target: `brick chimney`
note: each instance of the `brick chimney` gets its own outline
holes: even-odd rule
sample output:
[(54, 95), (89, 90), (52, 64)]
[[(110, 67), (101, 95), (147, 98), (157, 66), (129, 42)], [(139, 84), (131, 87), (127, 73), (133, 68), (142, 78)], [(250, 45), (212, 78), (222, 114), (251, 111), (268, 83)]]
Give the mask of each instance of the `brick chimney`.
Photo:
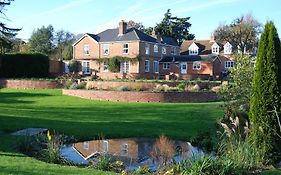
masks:
[(127, 24), (126, 21), (125, 23), (123, 19), (120, 23), (119, 21), (119, 32), (118, 36), (121, 36), (125, 34), (127, 29)]

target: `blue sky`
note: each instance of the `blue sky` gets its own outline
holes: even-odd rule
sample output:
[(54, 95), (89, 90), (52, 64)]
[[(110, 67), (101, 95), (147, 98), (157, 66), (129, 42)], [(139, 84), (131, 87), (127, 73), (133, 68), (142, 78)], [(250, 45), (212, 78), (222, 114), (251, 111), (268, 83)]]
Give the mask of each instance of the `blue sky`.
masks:
[(221, 23), (229, 23), (242, 14), (250, 13), (259, 21), (263, 24), (268, 20), (273, 20), (281, 37), (281, 0), (190, 0), (121, 0), (72, 0), (15, 0), (11, 5), (6, 7), (5, 15), (10, 19), (6, 22), (9, 27), (17, 27), (22, 28), (17, 37), (28, 40), (33, 30), (42, 26), (52, 24), (56, 30), (63, 29), (71, 32), (75, 34), (88, 32), (89, 33), (97, 33), (108, 28), (115, 28), (120, 20), (133, 20), (137, 22), (141, 22), (146, 27), (154, 25), (162, 20), (163, 16), (167, 9), (171, 9), (172, 14), (179, 17), (190, 17), (191, 28), (190, 32), (195, 34), (196, 39), (208, 39), (215, 28)]

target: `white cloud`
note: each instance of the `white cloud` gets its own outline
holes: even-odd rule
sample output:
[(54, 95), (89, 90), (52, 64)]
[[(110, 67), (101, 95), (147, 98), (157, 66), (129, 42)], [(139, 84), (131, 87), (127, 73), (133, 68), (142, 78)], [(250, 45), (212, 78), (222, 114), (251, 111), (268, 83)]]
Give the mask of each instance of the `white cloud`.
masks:
[(58, 13), (60, 13), (64, 11), (72, 8), (76, 8), (78, 6), (82, 6), (80, 5), (86, 4), (90, 2), (94, 1), (96, 0), (74, 0), (76, 1), (72, 1), (68, 3), (66, 3), (60, 6), (53, 9), (51, 9), (44, 11), (40, 13), (33, 14), (29, 16), (23, 17), (24, 18), (20, 21), (29, 21), (34, 19), (37, 18), (48, 15)]
[(227, 4), (239, 1), (241, 0), (217, 0), (215, 1), (211, 1), (207, 3), (198, 4), (190, 6), (191, 7), (179, 9), (174, 11), (176, 13), (183, 13), (188, 12), (195, 11), (207, 8), (211, 8), (209, 7), (220, 5)]

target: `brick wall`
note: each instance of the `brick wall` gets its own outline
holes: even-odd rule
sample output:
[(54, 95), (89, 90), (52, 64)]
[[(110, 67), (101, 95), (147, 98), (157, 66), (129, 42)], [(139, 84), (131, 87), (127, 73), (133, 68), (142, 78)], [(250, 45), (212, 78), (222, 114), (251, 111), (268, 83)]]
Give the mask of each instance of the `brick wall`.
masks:
[(183, 102), (181, 103), (190, 102), (204, 102), (217, 101), (218, 99), (216, 93), (212, 92), (168, 92), (164, 93), (142, 92), (134, 92), (126, 91), (128, 92), (114, 91), (105, 91), (83, 90), (63, 90), (63, 94), (66, 95), (74, 96), (83, 98), (87, 99), (104, 100), (112, 101), (129, 102)]
[(0, 87), (5, 88), (22, 89), (52, 89), (61, 87), (61, 84), (56, 81), (40, 80), (9, 80), (1, 79), (0, 82)]

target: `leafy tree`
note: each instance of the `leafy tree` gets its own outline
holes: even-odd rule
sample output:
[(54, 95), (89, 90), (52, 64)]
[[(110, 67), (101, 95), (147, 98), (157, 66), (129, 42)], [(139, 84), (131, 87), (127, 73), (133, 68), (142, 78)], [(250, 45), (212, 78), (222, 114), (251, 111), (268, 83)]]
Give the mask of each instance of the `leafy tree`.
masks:
[(139, 23), (132, 20), (130, 20), (127, 24), (128, 28), (133, 28), (143, 31), (144, 27), (142, 23)]
[[(9, 40), (12, 38), (16, 36), (17, 34), (21, 29), (19, 29), (7, 27), (5, 23), (1, 21), (0, 22), (0, 50), (2, 54), (6, 52), (6, 50), (11, 48), (12, 44), (13, 43)], [(5, 6), (10, 5), (13, 0), (4, 0), (0, 1), (0, 14), (2, 15), (1, 19), (6, 19), (6, 17), (3, 11), (4, 11)]]
[(214, 34), (215, 38), (219, 40), (225, 40), (230, 42), (238, 46), (241, 50), (245, 48), (249, 50), (249, 49), (253, 49), (257, 44), (257, 38), (258, 36), (261, 32), (261, 25), (252, 15), (248, 14), (235, 19), (231, 24), (221, 24), (216, 30), (215, 28)]
[(71, 33), (63, 30), (60, 30), (55, 33), (54, 41), (53, 41), (55, 45), (54, 53), (53, 57), (56, 59), (61, 59), (68, 60), (72, 59), (72, 43), (74, 42), (75, 38), (74, 34)]
[(279, 126), (278, 121), (279, 119), (276, 113), (280, 114), (281, 102), (281, 55), (280, 40), (276, 29), (273, 22), (269, 21), (265, 26), (264, 32), (262, 33), (261, 38), (259, 44), (257, 56), (256, 69), (254, 76), (253, 83), (253, 91), (250, 103), (250, 111), (249, 115), (252, 126), (251, 136), (255, 143), (259, 146), (264, 148), (268, 156), (272, 159), (274, 154), (276, 153), (275, 151), (279, 149), (280, 154), (281, 136), (281, 129)]
[(62, 53), (62, 58), (65, 60), (71, 60), (73, 57), (73, 49), (72, 44), (69, 44), (65, 46)]
[(52, 25), (47, 26), (49, 27), (42, 26), (41, 28), (34, 31), (33, 32), (30, 39), (29, 40), (30, 48), (32, 52), (36, 52), (48, 55), (51, 54), (54, 46), (53, 43), (54, 33), (53, 35), (54, 29)]
[(170, 11), (170, 9), (168, 9), (164, 16), (163, 21), (162, 19), (161, 23), (157, 24), (155, 28), (156, 32), (157, 32), (162, 35), (165, 36), (171, 37), (176, 39), (179, 45), (185, 40), (191, 40), (195, 38), (194, 34), (190, 34), (189, 31), (190, 26), (191, 28), (191, 24), (187, 21), (191, 18), (189, 17), (181, 18), (173, 16), (172, 15)]
[(230, 69), (230, 72), (229, 77), (231, 81), (228, 85), (223, 86), (219, 93), (221, 98), (222, 98), (225, 103), (226, 107), (232, 110), (236, 111), (240, 111), (249, 112), (249, 106), (252, 88), (252, 84), (248, 82), (252, 82), (254, 71), (254, 59), (255, 58), (244, 55), (238, 54), (240, 55), (235, 55), (234, 59), (235, 63), (234, 67)]

